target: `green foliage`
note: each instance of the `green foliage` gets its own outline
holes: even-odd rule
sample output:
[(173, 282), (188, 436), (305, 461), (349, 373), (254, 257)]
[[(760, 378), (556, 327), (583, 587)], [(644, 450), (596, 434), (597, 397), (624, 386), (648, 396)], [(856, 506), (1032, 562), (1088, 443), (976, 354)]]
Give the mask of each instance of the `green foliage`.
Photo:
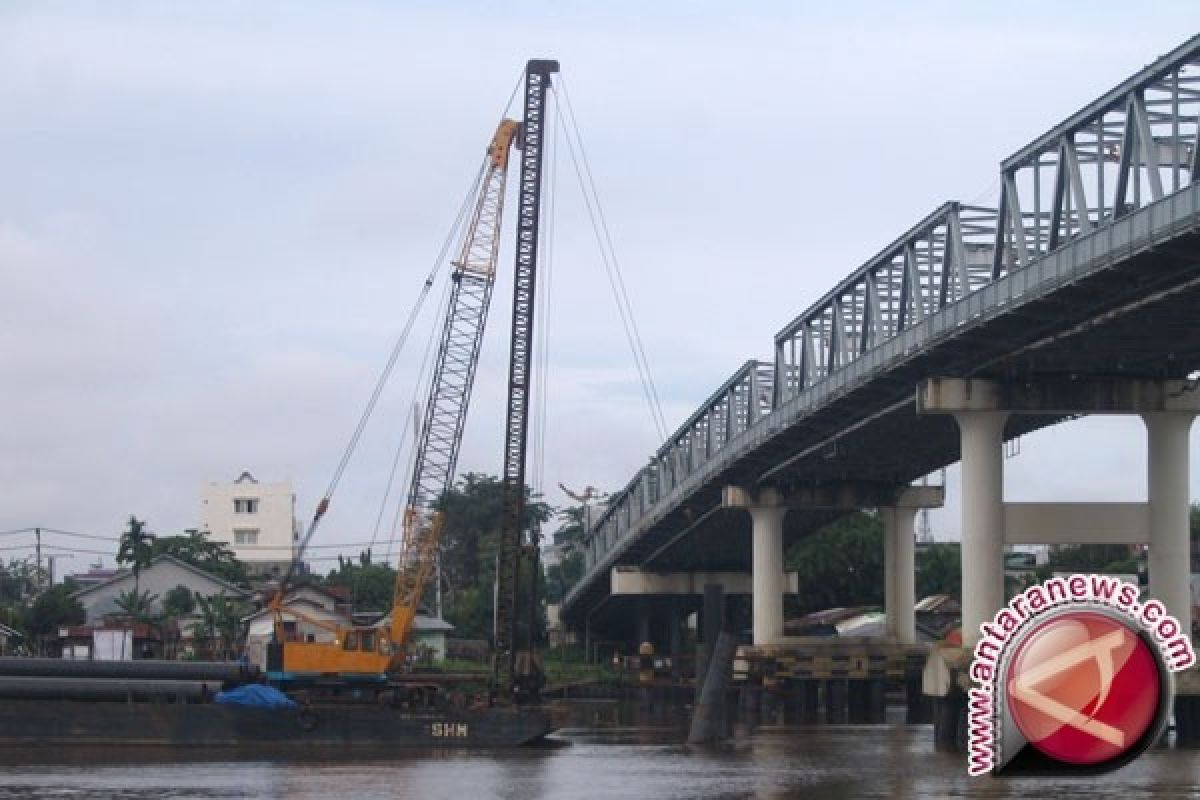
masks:
[(0, 566), (0, 605), (18, 605), (23, 603), (36, 592), (44, 577), (39, 571), (33, 559), (23, 558), (21, 559), (11, 559), (6, 566)]
[(167, 592), (163, 599), (162, 605), (164, 614), (167, 618), (174, 619), (191, 613), (196, 608), (196, 602), (192, 591), (186, 586), (178, 585)]
[[(503, 483), (498, 477), (468, 472), (437, 503), (445, 518), (441, 547), (445, 618), (456, 627), (455, 635), (464, 638), (490, 638), (492, 633), (493, 593), (495, 566), (503, 509)], [(524, 525), (539, 528), (551, 517), (551, 508), (527, 491)], [(521, 625), (528, 616), (527, 609), (517, 608), (517, 619)], [(530, 570), (524, 563), (520, 571), (527, 581)]]
[(1050, 578), (1054, 572), (1065, 572), (1135, 574), (1139, 572), (1139, 566), (1127, 545), (1080, 544), (1063, 546), (1052, 550), (1046, 564), (1038, 568), (1035, 573), (1037, 581), (1042, 581)]
[(45, 591), (37, 597), (27, 611), (24, 627), (27, 632), (34, 636), (41, 637), (52, 635), (62, 626), (79, 625), (85, 621), (85, 612), (79, 601), (72, 597), (73, 587), (68, 585), (60, 584)]
[(133, 589), (120, 593), (114, 602), (123, 612), (138, 621), (143, 623), (156, 621), (153, 611), (153, 606), (159, 595), (152, 595), (149, 590), (138, 592)]
[(131, 515), (128, 522), (128, 528), (121, 534), (116, 560), (118, 564), (131, 564), (134, 577), (134, 592), (138, 590), (141, 570), (150, 563), (153, 558), (153, 549), (154, 535), (146, 530), (145, 521), (139, 520), (135, 516)]
[(584, 560), (582, 552), (577, 549), (581, 544), (586, 531), (585, 525), (586, 507), (582, 504), (559, 510), (557, 516), (561, 523), (553, 534), (553, 540), (556, 546), (568, 545), (571, 549), (563, 556), (560, 563), (545, 569), (546, 602), (557, 604), (583, 575), (584, 569)]
[(546, 568), (545, 575), (546, 592), (545, 596), (547, 603), (559, 603), (570, 589), (582, 578), (584, 571), (584, 561), (583, 554), (578, 551), (573, 551), (564, 556), (560, 563)]
[(220, 659), (230, 658), (241, 636), (241, 618), (246, 612), (246, 607), (241, 601), (232, 599), (223, 594), (206, 597), (196, 594), (195, 598), (201, 618), (193, 627), (193, 633), (197, 639), (207, 640), (209, 647), (209, 656)]
[(861, 512), (856, 512), (843, 517), (816, 533), (802, 539), (789, 548), (785, 557), (786, 569), (798, 571), (799, 595), (789, 604), (791, 613), (807, 613), (827, 608), (882, 604), (883, 598), (883, 525), (877, 516)]
[(388, 612), (392, 607), (396, 575), (396, 571), (386, 564), (373, 563), (371, 549), (360, 552), (359, 560), (357, 564), (351, 560), (338, 556), (338, 567), (330, 572), (325, 580), (325, 585), (343, 587), (349, 591), (355, 610)]
[(236, 558), (232, 550), (224, 543), (213, 541), (206, 534), (194, 529), (189, 529), (180, 535), (158, 537), (152, 542), (151, 559), (163, 555), (169, 555), (209, 573), (229, 583), (240, 586), (248, 585), (249, 576), (246, 565)]
[(581, 504), (561, 509), (556, 515), (563, 522), (553, 533), (553, 542), (558, 545), (567, 544), (579, 544), (586, 533), (585, 520), (586, 507)]
[(933, 543), (925, 546), (917, 551), (915, 558), (915, 593), (918, 600), (930, 595), (947, 594), (961, 600), (961, 546), (957, 543)]

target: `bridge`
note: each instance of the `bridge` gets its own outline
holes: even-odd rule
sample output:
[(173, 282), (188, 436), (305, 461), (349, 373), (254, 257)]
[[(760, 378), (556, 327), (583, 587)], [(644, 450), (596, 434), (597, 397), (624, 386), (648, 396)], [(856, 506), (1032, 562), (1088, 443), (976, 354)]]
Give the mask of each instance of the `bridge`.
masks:
[[(722, 582), (729, 592), (752, 595), (754, 644), (767, 645), (782, 638), (783, 553), (787, 544), (858, 508), (878, 508), (885, 523), (888, 632), (902, 642), (913, 641), (913, 520), (917, 509), (941, 503), (941, 489), (911, 484), (943, 466), (962, 460), (963, 631), (967, 644), (1003, 602), (1003, 546), (1020, 542), (1094, 541), (1148, 543), (1151, 590), (1187, 628), (1190, 618), (1188, 520), (1188, 431), (1200, 400), (1189, 377), (1200, 364), (1200, 35), (1133, 75), (1001, 162), (998, 209), (947, 202), (903, 233), (777, 333), (771, 362), (746, 361), (682, 424), (618, 492), (585, 537), (585, 575), (563, 600), (563, 619), (586, 634), (641, 641), (654, 626), (678, 628), (678, 614), (697, 607), (703, 583)], [(1095, 505), (1005, 503), (1002, 496), (1003, 441), (1089, 413), (1140, 414), (1148, 428), (1148, 503)]]

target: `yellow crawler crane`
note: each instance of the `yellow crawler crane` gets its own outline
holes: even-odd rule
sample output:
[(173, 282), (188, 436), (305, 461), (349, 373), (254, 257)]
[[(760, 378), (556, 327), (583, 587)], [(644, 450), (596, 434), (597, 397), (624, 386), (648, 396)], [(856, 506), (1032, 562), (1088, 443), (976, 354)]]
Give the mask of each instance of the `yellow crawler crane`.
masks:
[[(387, 627), (336, 626), (296, 608), (283, 606), (290, 578), (301, 561), (305, 545), (330, 504), (328, 495), (321, 501), (306, 536), (270, 605), (274, 621), (274, 640), (268, 650), (268, 675), (280, 684), (318, 680), (383, 681), (406, 666), (407, 648), (414, 621), (437, 561), (438, 546), (444, 523), (442, 514), (432, 507), (452, 483), (494, 281), (510, 150), (520, 124), (507, 118), (500, 123), (491, 141), (476, 192), (473, 212), (465, 231), (451, 277), (452, 284), (422, 426), (418, 432), (413, 477), (408, 496), (390, 623)], [(301, 640), (286, 628), (285, 615), (331, 632), (333, 641)]]

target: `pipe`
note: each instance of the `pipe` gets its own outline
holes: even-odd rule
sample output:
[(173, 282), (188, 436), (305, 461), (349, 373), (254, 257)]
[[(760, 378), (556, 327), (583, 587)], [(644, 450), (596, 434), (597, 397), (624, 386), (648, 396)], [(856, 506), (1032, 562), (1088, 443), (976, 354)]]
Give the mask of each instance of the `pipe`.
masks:
[(40, 658), (0, 657), (0, 676), (28, 676), (94, 678), (114, 678), (140, 680), (174, 680), (243, 683), (257, 680), (259, 668), (233, 662), (197, 662), (152, 660), (104, 661)]
[(114, 678), (90, 678), (27, 676), (0, 676), (0, 697), (7, 698), (33, 699), (119, 700), (153, 698), (169, 698), (198, 700), (210, 697), (221, 688), (218, 682), (171, 680), (134, 680)]

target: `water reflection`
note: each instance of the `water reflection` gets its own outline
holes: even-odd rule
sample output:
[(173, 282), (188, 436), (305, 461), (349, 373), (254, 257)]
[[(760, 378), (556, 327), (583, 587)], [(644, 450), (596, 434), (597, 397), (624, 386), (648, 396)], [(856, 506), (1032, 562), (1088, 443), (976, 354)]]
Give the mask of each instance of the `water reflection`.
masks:
[(121, 800), (176, 799), (276, 798), (280, 800), (404, 798), (443, 798), (535, 800), (539, 798), (722, 798), (782, 799), (987, 797), (992, 798), (1079, 797), (1161, 798), (1200, 796), (1200, 752), (1163, 748), (1152, 750), (1122, 770), (1104, 778), (1070, 781), (1036, 779), (969, 779), (959, 758), (933, 751), (929, 727), (862, 726), (763, 727), (725, 745), (707, 748), (685, 748), (683, 727), (664, 725), (652, 728), (568, 729), (557, 737), (565, 746), (503, 751), (394, 751), (334, 757), (327, 753), (311, 754), (308, 759), (253, 756), (227, 751), (194, 752), (144, 751), (6, 752), (0, 760), (0, 800), (20, 798), (111, 797)]

